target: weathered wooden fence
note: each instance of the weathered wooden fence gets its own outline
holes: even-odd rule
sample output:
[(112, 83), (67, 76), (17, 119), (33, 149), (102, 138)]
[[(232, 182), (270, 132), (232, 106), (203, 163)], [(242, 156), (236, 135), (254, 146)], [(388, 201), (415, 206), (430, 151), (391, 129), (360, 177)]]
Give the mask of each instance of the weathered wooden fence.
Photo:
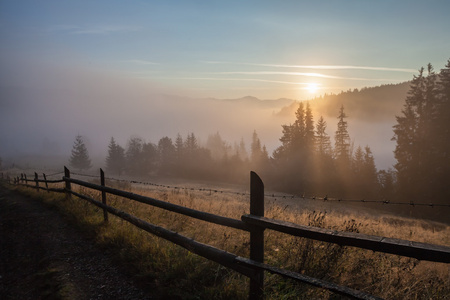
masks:
[[(194, 253), (232, 269), (250, 278), (249, 299), (263, 299), (264, 274), (265, 271), (321, 288), (326, 289), (338, 294), (357, 299), (381, 299), (363, 292), (322, 280), (272, 266), (264, 263), (264, 230), (268, 229), (299, 237), (332, 243), (344, 246), (349, 246), (435, 262), (450, 263), (450, 247), (429, 244), (350, 232), (345, 232), (301, 225), (264, 217), (264, 185), (258, 174), (250, 172), (250, 214), (242, 216), (240, 220), (221, 216), (196, 210), (166, 202), (160, 200), (105, 186), (104, 170), (100, 170), (100, 185), (72, 178), (69, 170), (64, 166), (64, 175), (61, 180), (47, 180), (44, 173), (42, 181), (35, 172), (34, 179), (27, 179), (25, 174), (13, 179), (15, 185), (21, 183), (38, 190), (42, 190), (65, 193), (67, 197), (76, 196), (89, 202), (103, 209), (104, 221), (108, 222), (108, 212), (148, 232), (180, 246)], [(250, 258), (245, 258), (197, 241), (159, 226), (147, 222), (107, 204), (107, 194), (115, 195), (212, 223), (249, 232), (250, 236)], [(102, 196), (102, 202), (72, 190), (72, 183), (81, 186), (100, 191)], [(47, 183), (65, 183), (65, 188), (49, 188)], [(44, 183), (45, 187), (39, 184)]]

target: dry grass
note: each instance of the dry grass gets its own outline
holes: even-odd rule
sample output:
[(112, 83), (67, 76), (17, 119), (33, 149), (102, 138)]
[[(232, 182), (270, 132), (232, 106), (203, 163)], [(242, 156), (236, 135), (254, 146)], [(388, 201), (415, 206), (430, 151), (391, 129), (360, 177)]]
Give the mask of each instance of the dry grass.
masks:
[[(267, 230), (265, 236), (265, 262), (317, 278), (324, 279), (388, 299), (450, 299), (450, 268), (448, 264), (434, 263), (392, 255), (298, 238)], [(101, 245), (116, 252), (118, 260), (134, 274), (152, 287), (170, 295), (178, 295), (186, 299), (201, 299), (211, 297), (219, 299), (247, 299), (248, 279), (223, 267), (192, 254), (181, 248), (144, 232), (115, 217), (111, 217), (108, 226), (103, 225), (101, 210), (75, 197), (70, 201), (46, 200), (61, 206), (64, 211), (76, 217), (83, 226), (95, 231), (98, 240)], [(450, 246), (450, 226), (437, 223), (383, 215), (372, 215), (355, 213), (327, 213), (306, 208), (298, 210), (272, 199), (266, 199), (266, 216), (296, 223), (327, 228)], [(201, 221), (108, 194), (108, 204), (137, 216), (147, 221), (241, 256), (248, 256), (249, 237), (248, 233)], [(237, 219), (249, 212), (248, 196), (210, 192), (137, 186), (133, 188), (128, 184), (123, 184), (118, 188), (191, 208)], [(336, 299), (336, 295), (326, 291), (280, 278), (266, 273), (265, 292), (267, 299)], [(83, 188), (78, 189), (94, 198), (100, 199), (100, 193)]]

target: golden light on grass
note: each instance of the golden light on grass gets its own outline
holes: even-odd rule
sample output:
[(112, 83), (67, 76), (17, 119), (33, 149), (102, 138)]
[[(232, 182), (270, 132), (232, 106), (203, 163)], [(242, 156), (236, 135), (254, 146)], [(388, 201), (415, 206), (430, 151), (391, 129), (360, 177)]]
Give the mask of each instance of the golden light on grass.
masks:
[[(447, 282), (450, 270), (447, 265), (350, 247), (343, 247), (333, 244), (285, 235), (279, 232), (267, 230), (265, 234), (265, 262), (316, 278), (320, 278), (382, 297), (393, 299), (415, 299), (430, 298), (443, 299), (450, 292)], [(107, 226), (103, 222), (101, 210), (74, 196), (68, 201), (61, 201), (63, 194), (60, 199), (46, 200), (62, 207), (66, 213), (77, 217), (77, 221), (96, 232), (96, 238), (102, 246), (118, 252), (121, 260), (138, 278), (145, 278), (147, 283), (164, 292), (176, 295), (186, 290), (198, 294), (200, 298), (211, 298), (213, 294), (218, 299), (246, 299), (248, 283), (243, 276), (188, 252), (182, 248), (146, 233), (116, 217), (111, 217)], [(336, 207), (332, 208), (323, 203), (267, 198), (265, 215), (270, 218), (306, 225), (336, 230), (397, 238), (442, 245), (450, 245), (450, 225), (383, 214), (364, 214), (349, 207), (342, 211)], [(108, 195), (108, 204), (147, 221), (221, 249), (245, 257), (249, 255), (248, 233), (198, 220), (116, 196)], [(117, 188), (179, 205), (236, 219), (249, 212), (249, 196), (233, 194), (132, 185), (128, 183), (118, 183)], [(265, 280), (266, 299), (278, 299), (290, 296), (295, 298), (305, 294), (305, 299), (329, 299), (333, 297), (330, 292), (290, 282), (268, 273)], [(80, 187), (75, 187), (82, 193), (99, 200), (101, 196), (100, 192)], [(173, 282), (180, 278), (186, 279), (175, 286)]]

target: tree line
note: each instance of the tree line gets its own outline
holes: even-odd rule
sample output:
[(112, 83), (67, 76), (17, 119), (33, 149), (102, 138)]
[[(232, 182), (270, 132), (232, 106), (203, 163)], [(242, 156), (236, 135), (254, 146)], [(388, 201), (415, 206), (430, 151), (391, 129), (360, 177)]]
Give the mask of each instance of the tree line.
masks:
[[(251, 143), (248, 152), (244, 139), (232, 145), (224, 140), (218, 132), (209, 136), (204, 145), (200, 145), (195, 134), (190, 132), (185, 138), (178, 134), (174, 140), (166, 136), (161, 138), (158, 143), (146, 142), (140, 137), (134, 136), (128, 140), (126, 147), (120, 146), (112, 136), (110, 140), (105, 163), (106, 170), (111, 174), (143, 177), (151, 175), (158, 176), (168, 176), (236, 182), (244, 181), (250, 170), (254, 170), (263, 176), (267, 185), (289, 192), (310, 194), (326, 191), (332, 194), (348, 195), (351, 187), (355, 190), (355, 186), (359, 186), (361, 190), (368, 191), (374, 196), (377, 182), (377, 173), (373, 156), (369, 147), (353, 149), (347, 129), (346, 117), (343, 105), (339, 111), (338, 126), (333, 147), (330, 138), (326, 132), (327, 124), (321, 116), (315, 126), (309, 103), (300, 102), (296, 114), (296, 121), (292, 124), (282, 126), (281, 146), (276, 149), (271, 156), (259, 138), (256, 131), (252, 132)], [(88, 169), (92, 166), (81, 136), (76, 136), (69, 164), (77, 169)]]
[[(326, 197), (383, 198), (406, 198), (412, 201), (425, 198), (448, 196), (450, 193), (447, 187), (450, 173), (450, 125), (450, 61), (437, 75), (429, 64), (426, 75), (421, 68), (411, 82), (410, 88), (401, 116), (396, 117), (397, 123), (394, 127), (393, 138), (396, 142), (395, 157), (397, 161), (393, 170), (377, 170), (372, 152), (369, 146), (356, 146), (352, 143), (348, 130), (347, 116), (343, 105), (336, 113), (337, 121), (333, 142), (327, 132), (327, 124), (321, 115), (315, 123), (310, 102), (300, 102), (295, 113), (295, 121), (288, 125), (283, 125), (280, 140), (281, 144), (270, 156), (255, 130), (252, 135), (251, 144), (248, 151), (243, 139), (239, 142), (232, 144), (227, 142), (217, 133), (210, 135), (204, 144), (200, 145), (194, 133), (190, 133), (183, 138), (179, 133), (174, 140), (168, 137), (161, 138), (157, 144), (146, 142), (141, 137), (131, 137), (125, 148), (118, 144), (112, 136), (109, 145), (105, 163), (107, 172), (120, 175), (124, 174), (143, 177), (151, 175), (184, 177), (189, 178), (241, 182), (247, 177), (249, 170), (254, 170), (262, 176), (269, 187), (292, 193)], [(80, 137), (76, 137), (70, 162), (73, 167), (80, 169), (90, 168), (90, 160)]]

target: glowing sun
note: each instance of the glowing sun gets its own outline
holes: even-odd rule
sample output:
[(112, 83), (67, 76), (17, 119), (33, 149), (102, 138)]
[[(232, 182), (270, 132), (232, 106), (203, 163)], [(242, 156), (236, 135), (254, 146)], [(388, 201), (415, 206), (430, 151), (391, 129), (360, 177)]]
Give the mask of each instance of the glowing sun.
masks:
[(320, 86), (316, 83), (308, 83), (305, 88), (305, 89), (309, 91), (309, 93), (316, 93), (318, 91), (319, 87)]

